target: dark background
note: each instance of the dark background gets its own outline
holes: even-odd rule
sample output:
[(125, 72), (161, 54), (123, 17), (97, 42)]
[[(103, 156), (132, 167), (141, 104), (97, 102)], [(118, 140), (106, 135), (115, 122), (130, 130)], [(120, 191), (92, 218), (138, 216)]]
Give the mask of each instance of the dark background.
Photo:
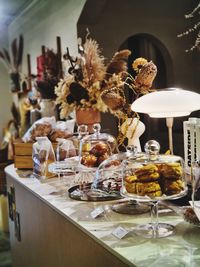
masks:
[[(129, 62), (138, 57), (144, 57), (154, 62), (158, 68), (158, 73), (153, 86), (156, 89), (171, 87), (176, 87), (199, 92), (200, 77), (199, 73), (200, 67), (200, 53), (197, 49), (191, 53), (186, 53), (185, 50), (191, 47), (195, 40), (196, 35), (194, 33), (182, 38), (177, 38), (177, 35), (191, 27), (198, 18), (189, 19), (185, 19), (184, 15), (190, 13), (199, 2), (195, 0), (150, 0), (142, 0), (138, 1), (132, 0), (100, 0), (98, 1), (88, 0), (85, 5), (78, 22), (78, 36), (85, 38), (86, 32), (85, 30), (88, 26), (92, 38), (96, 39), (99, 44), (103, 49), (103, 55), (109, 60), (118, 49), (127, 48), (131, 50), (132, 54)], [(146, 124), (146, 130), (141, 139), (142, 149), (146, 141), (150, 139), (155, 139), (159, 141), (161, 145), (161, 152), (165, 152), (168, 148), (168, 141), (167, 128), (165, 124), (165, 119), (151, 119), (146, 115), (141, 115), (141, 120)], [(183, 156), (184, 152), (183, 141), (183, 123), (188, 117), (174, 118), (173, 134), (174, 142), (174, 153)], [(102, 114), (102, 124), (105, 129), (111, 128), (110, 133), (117, 136), (117, 121), (111, 114)], [(199, 117), (199, 111), (189, 115)], [(130, 96), (128, 101), (132, 102), (132, 96)]]

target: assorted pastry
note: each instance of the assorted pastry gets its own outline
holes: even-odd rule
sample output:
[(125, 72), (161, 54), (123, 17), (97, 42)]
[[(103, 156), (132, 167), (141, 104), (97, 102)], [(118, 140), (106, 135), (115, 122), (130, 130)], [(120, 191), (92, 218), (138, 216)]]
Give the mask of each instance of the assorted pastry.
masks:
[(111, 151), (110, 146), (106, 143), (100, 141), (92, 145), (91, 143), (87, 143), (83, 144), (82, 151), (81, 164), (82, 164), (88, 167), (97, 167), (105, 160), (111, 155)]
[(28, 142), (34, 142), (36, 141), (36, 137), (41, 137), (50, 135), (53, 129), (51, 124), (49, 123), (37, 123), (30, 132), (30, 136)]
[(110, 192), (120, 192), (121, 184), (122, 186), (122, 181), (121, 177), (116, 178), (112, 178), (112, 177), (103, 181), (102, 182), (102, 190), (104, 190)]
[(67, 130), (57, 129), (53, 129), (53, 131), (49, 134), (49, 138), (52, 142), (56, 142), (58, 138), (62, 138), (66, 139), (70, 137), (72, 137), (73, 134)]
[(66, 139), (73, 136), (74, 126), (74, 120), (62, 121), (56, 121), (55, 117), (42, 117), (42, 118), (34, 122), (30, 128), (27, 131), (22, 138), (22, 141), (26, 143), (33, 143), (36, 141), (37, 137), (42, 137), (47, 136), (50, 141), (52, 142), (56, 142), (58, 138), (64, 138)]
[(178, 194), (184, 189), (184, 185), (182, 179), (183, 170), (180, 163), (159, 163), (157, 164), (149, 164), (145, 165), (135, 168), (131, 174), (125, 177), (125, 187), (127, 192), (130, 193), (136, 194), (140, 196), (159, 197), (163, 195), (167, 195), (168, 196)]
[(66, 139), (60, 138), (62, 139), (57, 139), (58, 143), (56, 151), (56, 155), (57, 161), (63, 161), (68, 158), (74, 157), (78, 155), (78, 150), (74, 141), (74, 139)]
[(35, 141), (37, 137), (46, 136), (48, 137), (50, 141), (55, 142), (57, 138), (68, 138), (72, 136), (72, 133), (67, 130), (57, 129), (59, 128), (53, 128), (51, 124), (49, 123), (36, 123), (33, 128), (30, 132), (30, 136), (28, 142), (35, 142)]

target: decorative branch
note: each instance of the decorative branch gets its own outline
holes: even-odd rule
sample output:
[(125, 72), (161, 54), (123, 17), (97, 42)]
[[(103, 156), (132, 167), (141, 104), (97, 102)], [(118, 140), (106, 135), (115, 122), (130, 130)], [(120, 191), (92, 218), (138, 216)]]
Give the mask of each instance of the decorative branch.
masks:
[(17, 69), (17, 56), (18, 52), (17, 45), (17, 39), (15, 38), (12, 42), (11, 47), (12, 51), (13, 63), (14, 68)]
[[(196, 39), (194, 45), (190, 48), (185, 50), (185, 52), (190, 52), (197, 48), (199, 48), (200, 50), (200, 29), (199, 31), (200, 25), (200, 21), (196, 23), (190, 28), (180, 34), (177, 35), (178, 38), (183, 37), (192, 33), (193, 32), (198, 31), (197, 34)], [(187, 19), (190, 19), (195, 17), (199, 15), (200, 13), (200, 1), (199, 3), (190, 13), (185, 15), (186, 20)]]
[(9, 54), (8, 50), (4, 48), (0, 52), (0, 59), (2, 60), (9, 72), (19, 72), (21, 69), (23, 53), (23, 37), (24, 36), (20, 35), (19, 39), (19, 43), (18, 45), (17, 38), (14, 39), (11, 44), (11, 54)]
[(24, 36), (20, 35), (19, 40), (18, 55), (17, 61), (17, 65), (18, 71), (20, 67), (21, 69), (23, 54), (24, 42), (23, 37)]
[(3, 48), (3, 52), (5, 57), (5, 61), (9, 64), (7, 65), (11, 65), (11, 61), (10, 56), (8, 52), (5, 48)]

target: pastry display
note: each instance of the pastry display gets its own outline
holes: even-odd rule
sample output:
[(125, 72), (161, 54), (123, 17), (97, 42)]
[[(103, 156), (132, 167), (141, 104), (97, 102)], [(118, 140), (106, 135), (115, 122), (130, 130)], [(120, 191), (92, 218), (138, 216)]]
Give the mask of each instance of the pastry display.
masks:
[(102, 187), (101, 189), (108, 192), (113, 191), (120, 192), (121, 185), (121, 181), (122, 181), (121, 177), (117, 177), (119, 178), (111, 178), (107, 179), (102, 182)]
[(182, 179), (183, 171), (180, 163), (174, 163), (169, 163), (161, 164), (157, 164), (158, 170), (159, 168), (160, 177), (162, 178), (160, 181), (162, 192), (167, 195), (172, 195), (180, 193), (184, 188), (183, 182)]
[[(69, 196), (74, 199), (89, 201), (97, 201), (118, 199), (122, 197), (120, 192), (122, 185), (122, 181), (121, 162), (118, 158), (119, 154), (114, 154), (107, 159), (96, 169), (92, 169), (82, 168), (81, 172), (78, 174), (80, 181), (78, 178), (78, 185), (69, 189)], [(91, 154), (84, 154), (82, 157), (82, 162), (86, 161), (89, 166), (94, 164), (93, 159), (95, 162), (98, 156), (98, 160), (107, 153), (101, 155), (97, 152), (96, 154), (96, 147), (102, 147), (98, 145), (92, 150), (93, 146), (91, 146), (92, 152), (95, 152), (97, 157)], [(91, 177), (93, 179), (87, 179)]]
[(82, 156), (81, 160), (81, 164), (82, 164), (88, 167), (95, 167), (97, 164), (97, 157), (95, 155), (89, 154), (88, 155), (86, 154)]
[(58, 143), (56, 151), (56, 155), (57, 161), (62, 161), (68, 158), (74, 157), (78, 155), (78, 150), (74, 141), (74, 139), (70, 139), (58, 138), (57, 141)]
[(30, 134), (30, 138), (29, 142), (35, 142), (36, 138), (36, 137), (40, 137), (47, 136), (52, 132), (52, 128), (53, 129), (51, 124), (49, 123), (37, 123), (39, 124), (35, 124), (35, 126), (32, 130)]
[(116, 160), (112, 160), (104, 166), (106, 167), (104, 168), (115, 167), (116, 167), (120, 165), (121, 164), (120, 160), (114, 159)]
[(160, 201), (178, 199), (186, 195), (187, 191), (187, 186), (184, 181), (183, 165), (183, 161), (181, 157), (173, 155), (159, 154), (160, 146), (158, 142), (154, 140), (149, 140), (144, 147), (145, 152), (140, 155), (137, 153), (123, 162), (123, 180), (121, 191), (122, 195), (134, 201), (145, 202), (150, 206), (151, 221), (147, 224), (140, 224), (135, 227), (134, 231), (137, 235), (141, 235), (146, 238), (155, 238), (166, 237), (173, 234), (174, 226), (167, 223), (159, 222), (158, 219), (158, 210)]
[(160, 185), (158, 182), (158, 178), (161, 176), (159, 175), (157, 166), (153, 164), (148, 164), (150, 165), (145, 165), (141, 167), (135, 169), (134, 174), (125, 178), (125, 184), (127, 192), (136, 194), (142, 196), (148, 195), (149, 196), (161, 196), (162, 194)]
[(157, 166), (159, 169), (159, 173), (164, 177), (170, 179), (178, 179), (182, 177), (183, 171), (181, 166), (180, 163), (175, 163), (177, 162), (173, 163), (157, 164)]
[(157, 166), (153, 164), (149, 164), (135, 170), (135, 174), (137, 177), (139, 181), (145, 181), (145, 182), (154, 180), (158, 179), (160, 175), (159, 175)]
[(161, 188), (158, 182), (159, 181), (151, 182), (143, 182), (138, 179), (137, 176), (133, 175), (134, 176), (130, 176), (126, 177), (125, 182), (126, 180), (126, 188), (127, 192), (135, 194), (142, 196), (148, 195), (149, 196), (160, 196), (162, 195)]
[(159, 197), (163, 195), (169, 196), (174, 195), (180, 193), (184, 189), (184, 185), (182, 179), (183, 171), (180, 163), (164, 163), (158, 164), (149, 163), (151, 164), (143, 165), (133, 169), (131, 175), (127, 175), (124, 180), (126, 190), (128, 193), (132, 193), (140, 196)]
[(50, 141), (52, 142), (56, 142), (58, 138), (62, 138), (66, 139), (73, 136), (74, 128), (74, 120), (60, 121), (56, 121), (55, 117), (42, 117), (42, 118), (33, 123), (33, 124), (28, 130), (22, 138), (23, 142), (27, 143), (27, 142), (31, 143), (35, 142), (37, 137), (42, 137), (47, 136)]
[(101, 125), (97, 123), (93, 125), (93, 129), (94, 133), (90, 135), (86, 135), (81, 141), (80, 144), (80, 163), (88, 167), (99, 167), (100, 164), (107, 159), (114, 153), (118, 152), (117, 144), (116, 140), (112, 135), (105, 133), (100, 133)]
[(95, 144), (90, 151), (90, 153), (96, 155), (96, 156), (100, 156), (104, 155), (109, 152), (110, 149), (109, 148), (107, 144), (100, 142), (96, 144)]
[(56, 142), (56, 139), (59, 138), (63, 138), (68, 139), (66, 138), (72, 137), (73, 134), (70, 132), (66, 130), (56, 129), (55, 129), (50, 133), (49, 138), (52, 142)]
[(88, 167), (97, 167), (106, 159), (110, 156), (111, 152), (111, 150), (108, 144), (104, 143), (99, 141), (92, 145), (91, 143), (87, 145), (85, 144), (84, 143), (84, 148), (81, 159), (81, 164), (82, 164)]
[(58, 138), (63, 138), (68, 139), (66, 138), (72, 137), (73, 134), (67, 130), (63, 130), (55, 128), (54, 129), (50, 123), (37, 123), (30, 132), (30, 137), (29, 142), (33, 142), (37, 139), (35, 138), (38, 137), (47, 136), (51, 142), (56, 142), (57, 137)]
[(167, 195), (172, 195), (180, 193), (184, 188), (183, 183), (181, 179), (174, 180), (168, 179), (164, 179), (162, 186), (163, 193)]

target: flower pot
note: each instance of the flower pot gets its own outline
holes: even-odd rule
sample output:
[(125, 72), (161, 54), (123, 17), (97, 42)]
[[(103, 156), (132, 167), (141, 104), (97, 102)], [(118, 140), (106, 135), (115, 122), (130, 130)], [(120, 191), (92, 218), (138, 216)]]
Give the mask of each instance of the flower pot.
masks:
[(94, 123), (100, 123), (101, 121), (101, 115), (99, 110), (91, 108), (81, 108), (76, 110), (76, 121), (77, 125), (81, 125), (83, 124), (88, 126), (88, 130), (91, 134), (93, 131), (93, 129), (92, 128)]

